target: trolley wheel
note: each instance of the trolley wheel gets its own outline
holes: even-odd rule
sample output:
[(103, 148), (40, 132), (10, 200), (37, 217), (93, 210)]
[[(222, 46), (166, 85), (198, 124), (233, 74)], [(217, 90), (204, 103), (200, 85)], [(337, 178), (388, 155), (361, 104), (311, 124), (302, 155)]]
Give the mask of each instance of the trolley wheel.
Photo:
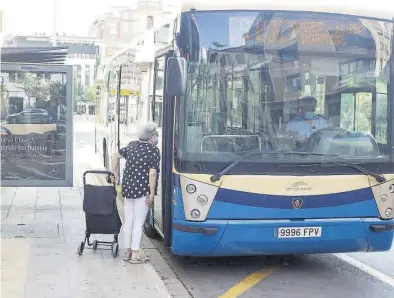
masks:
[(119, 252), (119, 244), (117, 243), (112, 243), (112, 244), (111, 248), (113, 257), (117, 257)]
[(158, 234), (155, 228), (149, 223), (148, 219), (148, 217), (146, 221), (145, 221), (143, 226), (144, 232), (148, 238), (154, 239), (157, 238)]
[(85, 242), (81, 242), (78, 247), (78, 254), (81, 255), (83, 254), (83, 251), (85, 246)]
[(93, 250), (96, 250), (98, 246), (98, 241), (96, 240), (94, 240), (92, 246)]

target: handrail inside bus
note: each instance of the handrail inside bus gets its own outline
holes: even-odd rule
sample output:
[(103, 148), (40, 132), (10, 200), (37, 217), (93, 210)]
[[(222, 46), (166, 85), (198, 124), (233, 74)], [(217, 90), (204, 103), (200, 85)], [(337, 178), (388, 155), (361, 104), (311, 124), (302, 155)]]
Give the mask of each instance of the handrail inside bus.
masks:
[(262, 148), (262, 140), (259, 135), (254, 135), (254, 134), (252, 135), (210, 135), (202, 137), (201, 142), (201, 151), (204, 152), (204, 151), (207, 152), (210, 150), (204, 150), (204, 141), (205, 143), (207, 139), (231, 139), (235, 140), (237, 138), (247, 138), (256, 137), (258, 140), (259, 141), (258, 146), (258, 150), (261, 150)]

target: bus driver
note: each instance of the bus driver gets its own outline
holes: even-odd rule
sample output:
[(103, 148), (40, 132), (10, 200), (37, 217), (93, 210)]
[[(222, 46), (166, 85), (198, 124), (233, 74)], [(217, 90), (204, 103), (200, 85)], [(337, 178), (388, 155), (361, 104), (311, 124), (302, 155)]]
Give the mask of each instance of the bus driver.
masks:
[(317, 100), (311, 96), (300, 98), (300, 113), (297, 115), (288, 123), (286, 131), (291, 132), (298, 132), (297, 140), (302, 142), (306, 141), (312, 133), (320, 129), (325, 128), (329, 126), (328, 124), (322, 117), (315, 115), (316, 108), (317, 104)]

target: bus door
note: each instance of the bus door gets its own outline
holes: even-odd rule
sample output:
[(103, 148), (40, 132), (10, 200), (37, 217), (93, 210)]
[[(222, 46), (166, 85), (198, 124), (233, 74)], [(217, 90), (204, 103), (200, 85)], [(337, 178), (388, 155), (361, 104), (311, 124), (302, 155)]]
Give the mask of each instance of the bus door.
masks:
[(158, 147), (161, 153), (161, 165), (158, 189), (158, 194), (155, 198), (154, 207), (154, 218), (149, 219), (154, 225), (157, 230), (164, 236), (164, 243), (167, 247), (171, 245), (171, 228), (172, 216), (171, 212), (172, 200), (172, 172), (173, 142), (174, 108), (175, 104), (174, 99), (168, 98), (165, 93), (165, 68), (167, 59), (172, 56), (172, 52), (167, 52), (166, 54), (156, 57), (154, 64), (153, 91), (151, 110), (151, 114), (154, 122), (158, 125), (159, 141)]

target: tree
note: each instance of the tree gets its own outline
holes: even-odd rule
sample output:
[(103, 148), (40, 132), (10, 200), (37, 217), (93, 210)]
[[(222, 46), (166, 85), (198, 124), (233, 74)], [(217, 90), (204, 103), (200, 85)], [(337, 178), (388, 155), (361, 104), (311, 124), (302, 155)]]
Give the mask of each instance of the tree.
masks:
[(30, 107), (32, 106), (31, 100), (32, 96), (40, 99), (49, 100), (50, 98), (50, 83), (46, 80), (43, 79), (36, 76), (31, 73), (26, 73), (24, 77), (22, 78), (21, 79), (21, 87), (25, 93), (28, 98), (28, 102)]
[(1, 107), (1, 119), (8, 115), (8, 103), (7, 98), (8, 100), (9, 93), (4, 83), (0, 83), (0, 89)]
[(92, 86), (88, 86), (85, 93), (85, 99), (90, 102), (93, 103), (96, 101), (96, 85), (90, 85)]
[(74, 71), (73, 74), (73, 95), (74, 111), (76, 110), (77, 106), (77, 104), (79, 96), (79, 85), (78, 76), (76, 71)]
[(225, 47), (226, 45), (220, 43), (216, 41), (215, 41), (211, 43), (213, 44), (212, 45), (218, 50), (219, 50)]

